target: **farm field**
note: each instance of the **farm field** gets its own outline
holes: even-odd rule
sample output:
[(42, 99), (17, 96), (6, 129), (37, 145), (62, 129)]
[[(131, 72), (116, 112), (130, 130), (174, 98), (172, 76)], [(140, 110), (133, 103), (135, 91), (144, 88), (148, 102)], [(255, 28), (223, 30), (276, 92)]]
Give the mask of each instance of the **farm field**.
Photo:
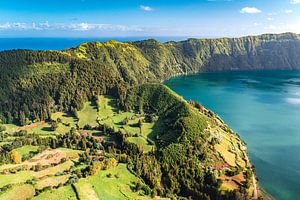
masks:
[[(138, 173), (147, 168), (146, 174), (155, 171), (159, 172), (160, 168), (152, 169), (152, 164), (156, 166), (153, 156), (157, 149), (156, 143), (165, 125), (165, 121), (160, 121), (156, 114), (146, 114), (131, 110), (124, 111), (118, 107), (118, 101), (114, 97), (99, 95), (94, 102), (85, 102), (82, 110), (67, 113), (61, 112), (53, 113), (48, 121), (36, 122), (23, 126), (6, 124), (1, 134), (0, 149), (4, 151), (0, 161), (0, 199), (18, 199), (22, 200), (29, 199), (42, 200), (47, 199), (78, 200), (103, 199), (107, 200), (124, 199), (160, 199), (159, 191), (153, 192), (152, 188), (145, 183), (143, 179), (134, 172), (132, 163), (137, 156), (150, 162), (151, 167), (144, 163)], [(207, 161), (206, 165), (215, 170), (215, 173), (219, 175), (218, 180), (222, 181), (220, 190), (224, 193), (238, 189), (242, 183), (246, 181), (245, 174), (234, 171), (239, 167), (246, 167), (249, 161), (240, 149), (243, 145), (234, 134), (229, 135), (215, 123), (210, 123), (208, 130), (215, 134), (208, 139), (207, 146), (214, 136), (220, 141), (210, 147), (214, 151), (209, 155), (213, 158)], [(225, 171), (232, 167), (234, 175), (228, 176)], [(16, 191), (24, 190), (24, 196), (15, 196)], [(134, 152), (132, 156), (125, 148), (131, 148)], [(150, 179), (158, 178), (153, 175)], [(199, 112), (193, 108), (192, 112)], [(160, 184), (159, 180), (156, 184)]]
[[(121, 163), (112, 169), (100, 170), (94, 175), (83, 178), (76, 178), (78, 173), (83, 173), (89, 165), (81, 162), (84, 152), (75, 146), (69, 146), (66, 144), (53, 141), (57, 137), (68, 137), (65, 135), (73, 129), (80, 128), (76, 133), (81, 137), (86, 134), (97, 140), (101, 138), (105, 140), (111, 140), (109, 134), (104, 131), (83, 130), (86, 125), (93, 127), (104, 125), (115, 131), (119, 131), (123, 134), (128, 134), (127, 141), (138, 145), (144, 152), (148, 152), (154, 149), (154, 145), (149, 143), (148, 138), (151, 134), (155, 135), (154, 126), (156, 122), (149, 123), (144, 121), (144, 116), (133, 112), (126, 112), (120, 111), (117, 107), (117, 100), (112, 97), (100, 95), (95, 105), (91, 102), (86, 102), (82, 110), (77, 111), (77, 118), (71, 114), (61, 112), (53, 113), (51, 117), (52, 122), (37, 122), (23, 126), (19, 126), (11, 124), (4, 124), (5, 128), (5, 137), (0, 142), (0, 146), (12, 145), (15, 140), (24, 137), (37, 137), (41, 141), (51, 141), (50, 145), (56, 147), (55, 149), (47, 148), (41, 149), (41, 145), (35, 143), (23, 145), (15, 148), (10, 152), (19, 157), (19, 161), (0, 165), (0, 187), (4, 190), (0, 194), (0, 199), (43, 199), (76, 199), (76, 194), (71, 182), (75, 182), (76, 191), (81, 199), (122, 199), (126, 198), (133, 199), (150, 199), (149, 194), (145, 195), (143, 190), (134, 191), (135, 184), (142, 181), (134, 175), (127, 169), (126, 164)], [(15, 191), (24, 190), (24, 195), (16, 197)], [(56, 124), (55, 130), (51, 127), (54, 121)]]
[(139, 179), (128, 171), (125, 164), (119, 164), (119, 165), (111, 169), (99, 171), (99, 172), (92, 176), (81, 180), (77, 183), (75, 185), (82, 200), (83, 199), (91, 199), (91, 196), (95, 196), (101, 199), (113, 200), (114, 199), (125, 199), (123, 198), (132, 199), (150, 199), (150, 197), (145, 196), (142, 191), (133, 192), (130, 187), (134, 187), (135, 182), (139, 181)]

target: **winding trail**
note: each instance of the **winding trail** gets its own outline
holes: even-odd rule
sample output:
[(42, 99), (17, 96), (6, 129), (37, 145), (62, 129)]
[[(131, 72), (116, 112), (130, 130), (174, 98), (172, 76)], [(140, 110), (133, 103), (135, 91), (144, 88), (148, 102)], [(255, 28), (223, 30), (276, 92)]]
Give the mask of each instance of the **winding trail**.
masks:
[(256, 200), (258, 199), (258, 193), (257, 189), (256, 180), (254, 174), (252, 175), (253, 185), (254, 187), (253, 198), (251, 199)]

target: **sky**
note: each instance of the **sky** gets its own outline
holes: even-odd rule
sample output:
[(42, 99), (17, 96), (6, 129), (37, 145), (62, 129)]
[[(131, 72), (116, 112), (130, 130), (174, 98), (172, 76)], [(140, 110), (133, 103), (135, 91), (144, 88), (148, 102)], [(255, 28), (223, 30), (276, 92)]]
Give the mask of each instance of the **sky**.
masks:
[(300, 33), (300, 0), (1, 0), (0, 5), (0, 37), (92, 37), (111, 37), (160, 36), (169, 37), (167, 36), (210, 37), (235, 37), (249, 35), (255, 35), (265, 33), (272, 33), (291, 32)]

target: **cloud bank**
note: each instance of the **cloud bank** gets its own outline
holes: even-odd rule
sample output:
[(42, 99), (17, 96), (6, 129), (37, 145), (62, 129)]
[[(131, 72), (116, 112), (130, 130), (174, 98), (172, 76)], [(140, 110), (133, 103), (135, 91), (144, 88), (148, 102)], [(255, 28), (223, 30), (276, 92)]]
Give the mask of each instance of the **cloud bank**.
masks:
[(104, 24), (98, 23), (88, 23), (84, 22), (78, 23), (72, 23), (68, 24), (64, 23), (57, 23), (51, 24), (47, 21), (42, 23), (38, 23), (32, 22), (34, 23), (14, 22), (8, 22), (0, 24), (0, 31), (7, 30), (34, 30), (38, 31), (47, 30), (60, 30), (81, 31), (88, 31), (92, 30), (105, 31), (130, 31), (137, 32), (146, 31), (150, 28), (149, 27), (145, 27), (132, 25), (128, 26), (129, 25)]

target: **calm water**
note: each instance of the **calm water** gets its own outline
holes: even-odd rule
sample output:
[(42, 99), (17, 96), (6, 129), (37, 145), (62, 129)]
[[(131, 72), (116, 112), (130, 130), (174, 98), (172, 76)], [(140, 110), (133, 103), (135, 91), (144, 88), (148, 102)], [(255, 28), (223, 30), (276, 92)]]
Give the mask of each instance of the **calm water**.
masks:
[(255, 166), (259, 180), (265, 190), (274, 197), (281, 200), (300, 200), (300, 71), (266, 71), (264, 72), (243, 72), (221, 73), (203, 73), (194, 75), (178, 77), (172, 79), (164, 82), (170, 87), (181, 95), (186, 99), (192, 99), (200, 102), (221, 116), (232, 129), (240, 134), (242, 138), (247, 144), (251, 159)]

